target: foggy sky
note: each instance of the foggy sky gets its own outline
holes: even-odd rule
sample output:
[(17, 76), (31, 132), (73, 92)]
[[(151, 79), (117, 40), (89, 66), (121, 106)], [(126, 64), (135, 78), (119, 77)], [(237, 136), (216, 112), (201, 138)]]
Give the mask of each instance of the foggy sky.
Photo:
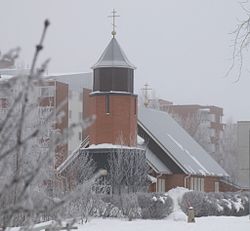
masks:
[(45, 43), (45, 49), (40, 57), (41, 61), (48, 57), (52, 58), (49, 68), (49, 73), (82, 72), (91, 72), (90, 68), (98, 59), (110, 40), (112, 28), (111, 19), (107, 17), (114, 7), (121, 17), (117, 19), (117, 39), (129, 59), (137, 68), (135, 72), (135, 87), (137, 94), (146, 82), (153, 88), (156, 96), (173, 102), (177, 104), (191, 104), (214, 105), (224, 108), (225, 120), (231, 117), (235, 120), (250, 120), (250, 74), (246, 65), (239, 83), (233, 83), (236, 78), (236, 70), (227, 78), (222, 77), (230, 66), (230, 59), (232, 55), (232, 37), (231, 33), (236, 27), (238, 20), (246, 19), (246, 14), (236, 0), (133, 0), (44, 0), (0, 0), (0, 49), (3, 53), (19, 45), (22, 49), (18, 64), (28, 66), (31, 61), (35, 45), (38, 41), (41, 33), (43, 20), (48, 17), (51, 23)]

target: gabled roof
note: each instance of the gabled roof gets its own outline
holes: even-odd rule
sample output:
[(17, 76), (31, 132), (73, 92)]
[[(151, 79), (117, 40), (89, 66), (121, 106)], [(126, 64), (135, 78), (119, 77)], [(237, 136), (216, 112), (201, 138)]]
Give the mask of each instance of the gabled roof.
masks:
[(165, 112), (149, 109), (144, 107), (140, 107), (138, 117), (138, 123), (144, 130), (164, 151), (165, 155), (168, 155), (186, 174), (199, 175), (224, 176), (229, 176), (210, 155), (189, 135), (174, 119)]
[(93, 69), (104, 67), (115, 67), (128, 68), (135, 69), (136, 67), (132, 64), (130, 62), (127, 58), (125, 54), (115, 38), (112, 38), (110, 42), (97, 62), (92, 68)]

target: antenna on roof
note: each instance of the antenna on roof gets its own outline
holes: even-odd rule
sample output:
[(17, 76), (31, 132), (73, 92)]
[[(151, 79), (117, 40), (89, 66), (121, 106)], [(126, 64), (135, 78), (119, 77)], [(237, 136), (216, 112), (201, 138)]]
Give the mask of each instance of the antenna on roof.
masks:
[(121, 16), (116, 14), (117, 12), (117, 10), (116, 12), (114, 8), (112, 12), (111, 13), (113, 14), (107, 17), (112, 17), (113, 19), (112, 25), (113, 27), (113, 31), (111, 33), (113, 37), (114, 38), (116, 34), (115, 27), (116, 27), (115, 20), (116, 17), (120, 17)]

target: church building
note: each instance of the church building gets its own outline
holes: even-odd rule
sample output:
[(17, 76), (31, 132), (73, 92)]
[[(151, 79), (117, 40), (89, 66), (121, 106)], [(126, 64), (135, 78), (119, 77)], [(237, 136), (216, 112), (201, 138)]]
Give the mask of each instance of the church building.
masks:
[[(134, 92), (134, 73), (135, 67), (128, 59), (115, 37), (116, 33), (113, 28), (111, 40), (97, 62), (93, 67), (93, 78), (92, 89), (86, 89), (83, 85), (83, 105), (85, 117), (92, 116), (96, 117), (93, 123), (84, 133), (82, 142), (78, 151), (71, 154), (57, 169), (60, 174), (67, 175), (67, 170), (73, 162), (81, 155), (90, 154), (96, 163), (97, 168), (104, 168), (108, 170), (108, 155), (111, 153), (118, 153), (121, 148), (140, 153), (146, 156), (146, 160), (149, 167), (148, 177), (151, 181), (148, 190), (151, 191), (164, 192), (176, 186), (185, 187), (194, 190), (210, 192), (221, 191), (233, 191), (237, 189), (234, 186), (228, 183), (228, 175), (214, 159), (182, 128), (167, 113), (148, 108), (144, 106), (138, 107), (138, 103), (137, 96)], [(113, 11), (113, 20), (116, 17)]]

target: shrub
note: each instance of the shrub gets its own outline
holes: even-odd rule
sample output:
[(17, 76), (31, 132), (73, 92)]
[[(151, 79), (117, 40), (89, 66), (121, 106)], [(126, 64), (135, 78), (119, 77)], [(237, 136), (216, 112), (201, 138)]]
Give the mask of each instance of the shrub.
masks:
[(121, 199), (120, 197), (116, 195), (112, 196), (108, 195), (103, 195), (99, 197), (99, 200), (96, 200), (92, 215), (94, 216), (103, 217), (117, 217), (119, 218), (124, 217), (121, 204)]
[(139, 206), (138, 202), (138, 198), (136, 194), (135, 193), (131, 193), (129, 194), (122, 194), (121, 196), (122, 204), (123, 214), (129, 218), (129, 220), (135, 219), (136, 218), (140, 218), (141, 216), (141, 208)]
[(173, 202), (171, 198), (166, 194), (152, 193), (139, 193), (138, 195), (137, 193), (138, 201), (139, 205), (141, 209), (141, 215), (143, 219), (160, 219), (164, 218), (170, 214), (173, 210)]
[(189, 192), (185, 193), (180, 204), (182, 210), (187, 214), (188, 207), (192, 206), (194, 209), (196, 217), (205, 216), (218, 216), (222, 215), (227, 216), (243, 216), (248, 214), (249, 205), (248, 200), (249, 196), (247, 192), (241, 192), (233, 193), (229, 192), (225, 193), (206, 193), (194, 191)]
[(173, 202), (171, 198), (167, 194), (151, 193), (130, 193), (132, 194), (113, 195), (113, 196), (107, 195), (101, 196), (102, 204), (106, 207), (101, 210), (106, 212), (99, 212), (99, 216), (110, 217), (128, 217), (129, 220), (137, 218), (150, 219), (160, 219), (164, 218), (170, 214), (173, 210)]

